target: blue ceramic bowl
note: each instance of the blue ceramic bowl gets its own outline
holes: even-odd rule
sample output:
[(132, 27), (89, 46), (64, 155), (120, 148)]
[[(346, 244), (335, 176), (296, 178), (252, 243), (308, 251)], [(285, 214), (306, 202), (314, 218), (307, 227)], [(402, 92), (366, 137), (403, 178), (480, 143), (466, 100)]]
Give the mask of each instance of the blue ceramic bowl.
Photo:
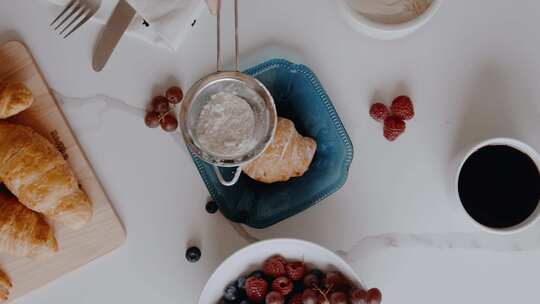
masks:
[[(314, 73), (307, 66), (294, 64), (284, 59), (273, 59), (245, 71), (245, 73), (255, 77), (263, 83), (271, 93), (275, 101), (278, 115), (292, 120), (300, 134), (313, 138), (317, 143), (317, 151), (309, 170), (301, 177), (293, 178), (286, 182), (266, 184), (255, 181), (243, 174), (238, 183), (231, 187), (222, 186), (215, 175), (212, 166), (191, 155), (212, 197), (218, 204), (222, 213), (230, 220), (242, 223), (254, 228), (265, 228), (305, 210), (321, 201), (341, 188), (345, 183), (353, 156), (353, 146), (345, 129), (329, 98)], [(232, 175), (234, 169), (221, 169), (225, 177)]]

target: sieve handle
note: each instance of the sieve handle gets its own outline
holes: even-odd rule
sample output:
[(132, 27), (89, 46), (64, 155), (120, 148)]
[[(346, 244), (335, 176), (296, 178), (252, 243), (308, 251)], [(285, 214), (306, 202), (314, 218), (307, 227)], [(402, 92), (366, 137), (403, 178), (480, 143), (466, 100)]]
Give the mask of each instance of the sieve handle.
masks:
[[(217, 23), (217, 71), (220, 72), (222, 71), (221, 64), (221, 0), (218, 0)], [(234, 29), (235, 33), (235, 70), (239, 73), (239, 42), (238, 27), (239, 23), (238, 20), (238, 0), (234, 0), (234, 9), (235, 25)]]
[(237, 167), (235, 173), (233, 177), (230, 181), (226, 181), (222, 175), (221, 172), (218, 167), (214, 165), (213, 167), (216, 175), (220, 183), (225, 186), (232, 186), (237, 183), (241, 174), (242, 170), (242, 168), (241, 167)]

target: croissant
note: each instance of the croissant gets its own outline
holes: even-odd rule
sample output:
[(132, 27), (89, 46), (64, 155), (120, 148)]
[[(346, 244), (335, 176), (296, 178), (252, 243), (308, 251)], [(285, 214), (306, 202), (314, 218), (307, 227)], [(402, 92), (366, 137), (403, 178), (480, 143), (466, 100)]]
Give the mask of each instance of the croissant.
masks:
[(14, 83), (0, 82), (0, 119), (4, 119), (14, 115), (30, 107), (34, 100), (33, 96), (29, 89), (25, 85), (21, 83)]
[(287, 119), (279, 117), (277, 127), (273, 141), (263, 154), (243, 167), (243, 172), (253, 179), (266, 183), (270, 183), (286, 181), (293, 177), (302, 176), (308, 169), (317, 149), (317, 143), (311, 138), (301, 136), (296, 130), (293, 122)]
[[(42, 215), (29, 209), (20, 203), (13, 195), (0, 191), (0, 251), (15, 256), (33, 257), (52, 253), (58, 251), (58, 246), (52, 229), (45, 220)], [(3, 281), (0, 278), (0, 287)]]
[(8, 298), (12, 285), (10, 280), (4, 272), (0, 270), (0, 302), (6, 301)]
[(27, 207), (37, 212), (42, 213), (53, 220), (64, 224), (74, 229), (78, 229), (91, 220), (92, 213), (92, 206), (86, 194), (81, 190), (75, 177), (68, 164), (57, 149), (45, 138), (34, 131), (30, 128), (5, 122), (0, 122), (0, 178), (11, 192)]

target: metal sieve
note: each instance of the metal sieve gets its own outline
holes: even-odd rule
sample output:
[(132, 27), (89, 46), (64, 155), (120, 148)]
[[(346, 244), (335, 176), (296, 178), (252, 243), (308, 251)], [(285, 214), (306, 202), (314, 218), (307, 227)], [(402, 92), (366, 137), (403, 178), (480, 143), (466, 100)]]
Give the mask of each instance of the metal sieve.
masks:
[[(239, 71), (238, 17), (238, 0), (234, 0), (235, 16), (235, 71), (221, 71), (221, 31), (220, 27), (221, 17), (221, 0), (219, 3), (217, 19), (217, 72), (202, 78), (193, 85), (186, 94), (181, 106), (179, 114), (180, 128), (185, 142), (189, 150), (202, 160), (213, 165), (218, 179), (224, 186), (233, 186), (238, 180), (242, 171), (241, 166), (260, 156), (272, 141), (277, 123), (277, 114), (273, 98), (264, 85), (256, 79)], [(253, 132), (254, 146), (246, 152), (238, 155), (221, 155), (207, 150), (199, 142), (195, 129), (203, 107), (210, 101), (212, 96), (221, 92), (226, 92), (240, 97), (249, 104), (255, 115), (255, 126)], [(233, 177), (230, 181), (225, 180), (218, 167), (238, 167)]]

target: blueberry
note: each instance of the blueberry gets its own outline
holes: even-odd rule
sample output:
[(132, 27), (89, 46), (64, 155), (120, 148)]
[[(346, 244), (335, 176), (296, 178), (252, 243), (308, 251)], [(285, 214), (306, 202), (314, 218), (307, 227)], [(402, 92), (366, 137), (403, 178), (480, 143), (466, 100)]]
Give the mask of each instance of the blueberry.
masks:
[[(288, 295), (287, 295), (285, 299), (285, 303), (292, 303), (292, 299), (298, 294), (295, 292), (293, 292)], [(298, 293), (301, 294), (302, 294), (303, 291), (302, 291), (300, 292)]]
[(265, 275), (262, 271), (258, 270), (259, 271), (255, 271), (250, 274), (249, 277), (262, 278), (266, 277), (265, 276)]
[(254, 303), (248, 300), (243, 300), (238, 304), (251, 304)]
[(219, 209), (219, 208), (218, 204), (214, 201), (210, 201), (206, 204), (205, 208), (208, 213), (212, 214), (216, 213)]
[(299, 293), (303, 292), (304, 288), (304, 286), (302, 280), (298, 280), (300, 281), (294, 281), (293, 284), (293, 292), (298, 293)]
[(274, 280), (274, 278), (270, 276), (264, 276), (263, 279), (267, 282), (269, 286), (271, 286)]
[(244, 276), (239, 277), (236, 281), (236, 286), (240, 289), (244, 289), (245, 287), (246, 277)]
[(192, 263), (198, 262), (200, 260), (201, 256), (201, 252), (199, 248), (195, 247), (191, 247), (187, 249), (185, 256), (188, 261)]
[(244, 289), (238, 288), (237, 286), (238, 290), (238, 294), (237, 301), (238, 302), (242, 300), (247, 299), (247, 295)]
[(309, 272), (312, 274), (313, 274), (318, 277), (319, 281), (323, 279), (324, 275), (324, 274), (321, 270), (317, 269), (313, 269)]
[(227, 286), (224, 291), (223, 297), (226, 301), (230, 301), (233, 302), (239, 300), (240, 296), (240, 293), (238, 288), (234, 283)]

